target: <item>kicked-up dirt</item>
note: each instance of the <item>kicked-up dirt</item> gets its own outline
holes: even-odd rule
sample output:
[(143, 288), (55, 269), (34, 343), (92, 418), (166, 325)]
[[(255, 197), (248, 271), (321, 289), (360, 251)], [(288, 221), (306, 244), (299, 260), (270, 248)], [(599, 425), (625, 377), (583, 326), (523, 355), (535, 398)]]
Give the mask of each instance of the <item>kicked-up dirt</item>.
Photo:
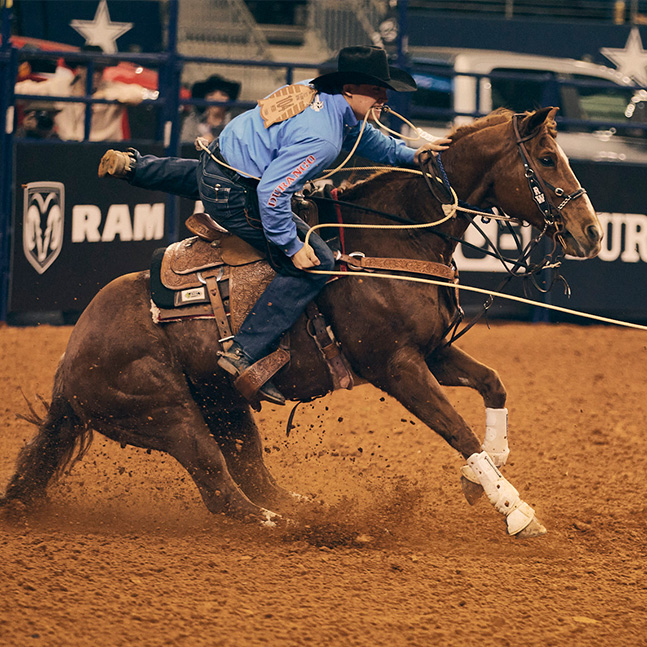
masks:
[[(289, 438), (284, 431), (289, 408), (264, 406), (258, 417), (264, 439), (267, 464), (281, 485), (327, 503), (326, 507), (304, 505), (292, 528), (269, 531), (208, 514), (188, 474), (167, 455), (120, 446), (97, 435), (86, 457), (50, 489), (47, 505), (21, 519), (0, 519), (0, 647), (111, 647), (115, 646), (294, 647), (318, 646), (497, 647), (637, 647), (647, 645), (647, 399), (645, 395), (646, 333), (639, 331), (597, 326), (500, 323), (476, 326), (458, 345), (498, 370), (508, 389), (511, 455), (504, 472), (548, 529), (548, 535), (528, 541), (507, 536), (503, 519), (484, 498), (471, 508), (464, 499), (459, 482), (460, 456), (392, 399), (367, 385), (300, 406)], [(39, 409), (36, 393), (48, 400), (55, 368), (71, 331), (70, 327), (1, 328), (0, 333), (0, 493), (4, 490), (21, 447), (33, 435), (33, 426), (15, 415), (29, 413), (22, 393)], [(451, 401), (482, 438), (485, 416), (479, 395), (464, 389), (448, 389)]]

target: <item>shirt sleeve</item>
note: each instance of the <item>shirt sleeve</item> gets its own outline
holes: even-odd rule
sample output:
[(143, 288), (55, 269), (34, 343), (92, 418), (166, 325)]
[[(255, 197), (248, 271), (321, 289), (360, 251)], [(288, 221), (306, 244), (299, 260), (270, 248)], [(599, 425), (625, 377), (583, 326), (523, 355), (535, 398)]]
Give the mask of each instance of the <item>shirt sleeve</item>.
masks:
[(71, 83), (74, 78), (73, 74), (67, 69), (58, 67), (53, 76), (43, 81), (27, 80), (22, 81), (15, 84), (15, 93), (28, 95), (51, 96), (70, 96), (70, 89)]
[(312, 139), (282, 147), (278, 155), (268, 166), (264, 172), (257, 188), (261, 220), (266, 235), (269, 241), (283, 250), (286, 255), (291, 257), (304, 246), (297, 236), (296, 227), (292, 219), (291, 201), (292, 195), (303, 187), (306, 181), (315, 177), (336, 158), (335, 146), (324, 140)]
[(94, 97), (117, 101), (122, 103), (136, 105), (142, 102), (146, 96), (146, 89), (137, 84), (130, 84), (118, 82), (108, 82), (101, 85), (98, 90), (94, 93)]
[[(376, 162), (388, 164), (394, 166), (400, 164), (413, 164), (415, 150), (406, 145), (404, 141), (383, 134), (371, 125), (367, 124), (362, 135), (356, 153)], [(358, 138), (361, 128), (361, 123), (353, 127), (346, 135), (343, 146), (345, 150), (350, 150)]]

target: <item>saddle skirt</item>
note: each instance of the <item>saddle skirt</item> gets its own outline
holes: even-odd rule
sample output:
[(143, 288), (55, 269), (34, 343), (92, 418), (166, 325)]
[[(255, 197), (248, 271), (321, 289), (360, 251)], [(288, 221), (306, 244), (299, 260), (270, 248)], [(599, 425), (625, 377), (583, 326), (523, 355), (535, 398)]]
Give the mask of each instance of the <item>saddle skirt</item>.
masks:
[[(225, 232), (221, 232), (212, 240), (205, 240), (196, 236), (171, 244), (163, 253), (159, 278), (164, 287), (176, 293), (180, 298), (175, 298), (175, 305), (194, 305), (190, 314), (177, 307), (171, 310), (161, 310), (159, 320), (167, 321), (187, 318), (186, 315), (213, 316), (211, 307), (214, 295), (209, 299), (209, 283), (215, 281), (220, 289), (220, 297), (230, 312), (229, 320), (232, 332), (237, 332), (248, 311), (260, 296), (275, 275), (274, 270), (264, 261), (264, 255), (241, 239)], [(198, 301), (204, 304), (204, 309), (197, 306)]]

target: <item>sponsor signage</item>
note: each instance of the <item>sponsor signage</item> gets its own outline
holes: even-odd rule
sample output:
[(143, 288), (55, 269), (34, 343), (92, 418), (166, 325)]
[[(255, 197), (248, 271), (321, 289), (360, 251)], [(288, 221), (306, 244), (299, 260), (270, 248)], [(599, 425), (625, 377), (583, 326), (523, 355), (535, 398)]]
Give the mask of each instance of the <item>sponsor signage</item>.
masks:
[(23, 220), (23, 249), (25, 257), (38, 274), (43, 274), (59, 256), (62, 247), (64, 226), (64, 185), (59, 182), (32, 182), (24, 185)]
[(111, 178), (100, 180), (97, 176), (98, 163), (103, 153), (110, 147), (110, 143), (73, 144), (17, 142), (16, 146), (13, 231), (8, 310), (8, 320), (20, 319), (21, 313), (53, 312), (79, 314), (101, 288), (121, 274), (148, 269), (153, 251), (165, 244), (166, 194), (132, 187), (125, 182)]
[[(569, 298), (560, 282), (546, 295), (532, 288), (525, 295), (521, 279), (514, 279), (505, 287), (504, 292), (567, 308), (604, 316), (638, 322), (647, 321), (647, 297), (645, 286), (647, 282), (647, 186), (644, 181), (647, 167), (638, 165), (571, 160), (571, 164), (582, 186), (586, 188), (600, 220), (604, 233), (601, 252), (597, 258), (588, 260), (565, 258), (560, 271), (572, 290)], [(464, 284), (495, 290), (502, 285), (505, 270), (497, 260), (466, 246), (459, 246), (455, 258)], [(496, 299), (489, 312), (491, 317), (569, 319), (569, 316), (500, 299)], [(512, 236), (498, 227), (495, 221), (479, 224), (506, 255), (513, 256), (515, 244)], [(461, 298), (468, 314), (475, 312), (485, 300), (484, 296), (461, 292)], [(486, 245), (484, 238), (471, 227), (464, 239), (485, 251)], [(522, 227), (517, 230), (525, 245), (534, 233), (529, 227)], [(584, 319), (576, 318), (577, 323), (585, 323)], [(546, 243), (545, 252), (551, 251)], [(539, 278), (549, 279), (548, 275)]]

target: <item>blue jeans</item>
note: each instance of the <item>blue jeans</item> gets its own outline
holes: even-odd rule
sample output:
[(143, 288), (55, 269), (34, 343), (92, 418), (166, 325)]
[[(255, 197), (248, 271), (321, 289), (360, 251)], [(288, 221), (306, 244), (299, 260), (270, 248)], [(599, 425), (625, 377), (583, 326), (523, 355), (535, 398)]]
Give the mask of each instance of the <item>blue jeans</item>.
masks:
[[(309, 303), (321, 292), (329, 277), (296, 270), (290, 258), (266, 239), (261, 223), (254, 181), (244, 179), (236, 173), (218, 164), (208, 154), (203, 153), (200, 160), (177, 158), (160, 158), (153, 156), (139, 156), (130, 183), (135, 186), (162, 191), (195, 200), (201, 199), (205, 210), (218, 224), (268, 255), (277, 274), (248, 314), (235, 338), (250, 359), (256, 361), (274, 350), (281, 335), (294, 324)], [(320, 236), (313, 232), (308, 240), (320, 262), (316, 269), (333, 270), (335, 265), (333, 253)], [(310, 227), (293, 213), (293, 219), (302, 240)], [(215, 143), (210, 148), (215, 151)]]

